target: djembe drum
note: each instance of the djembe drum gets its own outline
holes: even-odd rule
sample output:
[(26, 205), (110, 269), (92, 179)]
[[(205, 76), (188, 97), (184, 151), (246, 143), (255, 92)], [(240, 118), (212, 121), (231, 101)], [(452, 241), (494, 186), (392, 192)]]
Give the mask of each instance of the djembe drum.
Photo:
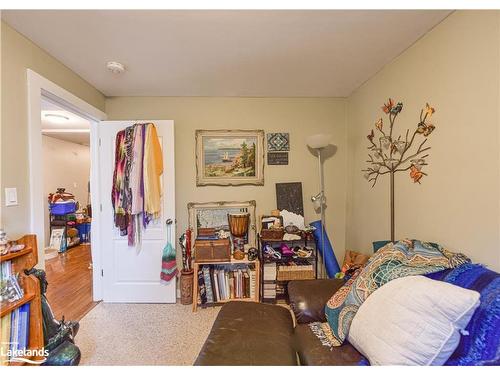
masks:
[(245, 256), (244, 249), (245, 238), (248, 232), (250, 220), (250, 216), (248, 212), (244, 214), (228, 214), (228, 220), (230, 232), (233, 238), (234, 249), (233, 256), (235, 259), (240, 260), (244, 259)]

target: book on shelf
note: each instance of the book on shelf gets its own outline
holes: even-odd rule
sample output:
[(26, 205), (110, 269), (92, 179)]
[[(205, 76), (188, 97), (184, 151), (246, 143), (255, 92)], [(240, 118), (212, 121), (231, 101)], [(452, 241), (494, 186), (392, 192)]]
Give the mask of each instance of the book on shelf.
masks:
[(10, 348), (10, 343), (11, 321), (11, 313), (7, 314), (1, 318), (1, 333), (0, 340), (1, 338), (0, 349), (0, 357), (1, 365), (7, 365), (8, 358), (8, 352)]
[(272, 262), (274, 263), (268, 263), (264, 264), (263, 271), (263, 280), (268, 281), (275, 280), (277, 275), (277, 272), (276, 263)]
[(208, 267), (204, 266), (202, 269), (205, 286), (207, 303), (213, 303), (214, 299), (212, 287), (212, 283), (210, 275), (210, 271)]
[(249, 272), (249, 276), (250, 288), (249, 286), (250, 292), (250, 296), (251, 298), (255, 298), (256, 294), (256, 273), (255, 269), (250, 269)]
[(30, 308), (30, 304), (26, 303), (3, 316), (0, 323), (1, 330), (0, 359), (2, 365), (7, 365), (9, 360), (15, 356), (17, 352), (27, 349), (29, 344), (29, 336)]
[[(199, 285), (199, 300), (200, 304), (221, 302), (233, 299), (255, 298), (256, 284), (256, 270), (247, 265), (239, 264), (231, 265), (204, 265), (200, 268), (198, 277)], [(201, 296), (203, 293), (204, 297)]]
[(276, 297), (276, 284), (274, 283), (264, 283), (263, 288), (263, 297), (264, 299), (269, 298), (267, 299), (272, 299)]
[(245, 294), (251, 297), (252, 297), (251, 289), (250, 276), (248, 271), (243, 272), (244, 282), (243, 281), (244, 286)]
[(199, 297), (200, 301), (201, 304), (205, 304), (207, 301), (206, 291), (203, 274), (202, 269), (200, 269), (197, 276), (198, 278)]

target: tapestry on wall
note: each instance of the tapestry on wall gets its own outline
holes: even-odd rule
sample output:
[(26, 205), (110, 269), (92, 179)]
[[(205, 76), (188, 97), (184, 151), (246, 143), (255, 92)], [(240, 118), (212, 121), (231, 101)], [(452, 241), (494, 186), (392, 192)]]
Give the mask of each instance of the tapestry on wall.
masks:
[(268, 133), (267, 136), (267, 151), (273, 152), (284, 151), (289, 151), (290, 149), (289, 137), (289, 133)]

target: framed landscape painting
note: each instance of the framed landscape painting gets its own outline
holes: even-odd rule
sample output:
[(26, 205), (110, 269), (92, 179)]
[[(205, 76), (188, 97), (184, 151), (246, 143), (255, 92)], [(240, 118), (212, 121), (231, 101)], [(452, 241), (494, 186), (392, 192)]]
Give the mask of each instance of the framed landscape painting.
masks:
[(212, 185), (228, 186), (231, 185), (264, 185), (264, 130), (196, 130), (196, 156), (197, 178), (197, 186)]

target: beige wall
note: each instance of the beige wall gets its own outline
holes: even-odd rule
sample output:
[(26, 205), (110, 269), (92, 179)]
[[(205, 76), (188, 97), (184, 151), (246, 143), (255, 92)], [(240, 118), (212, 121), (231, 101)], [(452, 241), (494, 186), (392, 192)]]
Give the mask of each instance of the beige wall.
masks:
[(500, 64), (499, 17), (497, 11), (460, 11), (453, 14), (357, 90), (348, 100), (347, 112), (348, 122), (348, 170), (351, 175), (348, 182), (347, 219), (347, 248), (369, 252), (372, 240), (389, 238), (389, 178), (385, 175), (372, 190), (360, 171), (366, 164), (368, 143), (366, 136), (376, 120), (383, 115), (379, 108), (388, 97), (403, 101), (404, 107), (396, 128), (397, 133), (416, 125), (420, 109), (427, 101), (437, 108), (433, 120), (437, 128), (427, 142), (431, 146), (427, 178), (423, 178), (422, 185), (414, 184), (406, 172), (396, 176), (396, 238), (410, 237), (438, 242), (454, 250), (463, 251), (474, 260), (500, 271), (499, 210), (499, 149), (499, 74)]
[[(257, 215), (266, 214), (276, 207), (275, 183), (301, 181), (303, 185), (305, 215), (308, 222), (319, 217), (314, 213), (309, 197), (319, 191), (317, 158), (308, 151), (305, 142), (305, 137), (312, 134), (323, 132), (333, 133), (334, 142), (338, 147), (337, 153), (325, 162), (326, 192), (328, 200), (327, 221), (327, 229), (339, 258), (343, 257), (345, 226), (346, 139), (345, 120), (345, 103), (344, 99), (314, 98), (304, 99), (294, 98), (183, 98), (161, 97), (115, 97), (106, 100), (106, 112), (110, 120), (151, 119), (170, 119), (175, 121), (176, 193), (177, 230), (179, 234), (187, 228), (187, 202), (233, 201), (257, 200)], [(265, 166), (265, 186), (215, 187), (196, 187), (195, 178), (195, 129), (226, 129), (263, 129), (267, 132), (289, 132), (291, 145), (288, 166)]]
[[(405, 106), (397, 126), (403, 129), (415, 125), (419, 109), (428, 101), (436, 107), (434, 119), (437, 128), (429, 140), (432, 150), (426, 177), (421, 185), (413, 184), (405, 173), (398, 175), (396, 181), (396, 237), (414, 237), (439, 242), (454, 250), (462, 250), (475, 260), (500, 270), (500, 119), (499, 112), (500, 66), (499, 13), (492, 11), (460, 11), (454, 13), (346, 99), (216, 98), (125, 97), (104, 99), (103, 95), (70, 70), (2, 22), (1, 33), (2, 104), (1, 171), (2, 202), (4, 186), (18, 187), (20, 206), (3, 208), (2, 217), (5, 228), (13, 237), (29, 230), (26, 92), (26, 68), (32, 69), (100, 109), (105, 109), (110, 119), (173, 119), (176, 124), (176, 176), (178, 232), (187, 226), (186, 204), (190, 201), (236, 200), (256, 199), (259, 214), (266, 213), (275, 206), (274, 182), (303, 181), (306, 219), (317, 219), (307, 198), (318, 190), (316, 159), (306, 150), (304, 137), (317, 132), (331, 132), (339, 148), (337, 154), (325, 163), (328, 203), (328, 230), (340, 260), (345, 246), (370, 253), (371, 241), (389, 237), (388, 178), (382, 179), (374, 189), (370, 188), (360, 172), (365, 166), (367, 134), (374, 121), (381, 115), (380, 106), (388, 96), (403, 101)], [(290, 166), (265, 166), (265, 187), (195, 187), (194, 129), (244, 128), (291, 132)]]
[[(44, 169), (44, 197), (47, 197), (49, 193), (55, 192), (57, 188), (62, 187), (66, 188), (66, 191), (74, 194), (76, 200), (80, 203), (80, 207), (86, 206), (88, 197), (88, 184), (90, 173), (90, 147), (46, 136), (42, 136), (43, 165)], [(48, 201), (45, 200), (45, 226), (45, 234), (46, 246), (50, 240), (48, 205)]]
[[(4, 227), (12, 239), (29, 232), (29, 191), (27, 109), (27, 90), (26, 69), (31, 69), (96, 107), (104, 110), (104, 96), (98, 91), (72, 71), (6, 24), (1, 22), (1, 64), (2, 74), (1, 89), (2, 93), (1, 134), (1, 184), (2, 220)], [(17, 187), (19, 205), (12, 207), (4, 207), (4, 187)]]

